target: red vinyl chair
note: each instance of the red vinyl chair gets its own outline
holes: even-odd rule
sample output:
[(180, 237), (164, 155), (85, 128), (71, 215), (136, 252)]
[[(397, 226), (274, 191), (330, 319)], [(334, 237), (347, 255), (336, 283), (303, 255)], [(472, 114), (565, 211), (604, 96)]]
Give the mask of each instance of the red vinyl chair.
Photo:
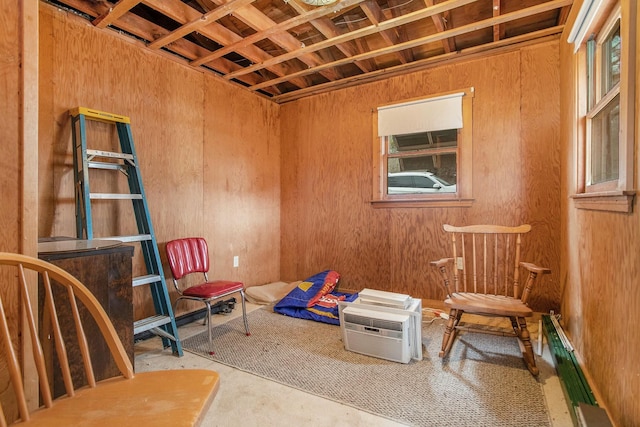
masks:
[[(239, 292), (241, 296), (244, 323), (246, 335), (250, 335), (246, 314), (244, 286), (241, 282), (222, 280), (209, 281), (208, 277), (209, 265), (208, 246), (204, 238), (197, 237), (172, 240), (166, 244), (166, 252), (173, 278), (173, 282), (179, 296), (175, 303), (175, 307), (181, 299), (186, 299), (199, 301), (205, 304), (208, 313), (205, 317), (208, 327), (209, 340), (210, 346), (212, 341), (212, 330), (210, 317), (211, 309), (211, 302), (234, 293)], [(205, 282), (200, 284), (183, 288), (179, 284), (179, 280), (193, 273), (203, 273)], [(212, 347), (210, 353), (213, 354)]]

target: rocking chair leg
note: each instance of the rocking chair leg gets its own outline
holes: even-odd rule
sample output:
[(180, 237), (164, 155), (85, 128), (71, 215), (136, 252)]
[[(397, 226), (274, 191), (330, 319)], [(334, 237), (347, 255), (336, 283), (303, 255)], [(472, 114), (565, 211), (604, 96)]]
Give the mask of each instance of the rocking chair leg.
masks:
[(526, 365), (531, 374), (535, 376), (539, 375), (539, 370), (536, 365), (535, 358), (529, 332), (527, 328), (526, 319), (521, 317), (516, 320), (518, 320), (519, 327), (516, 331), (520, 340), (523, 344), (525, 352), (523, 353), (523, 357)]
[(446, 357), (449, 352), (457, 334), (456, 326), (458, 325), (462, 312), (451, 308), (449, 315), (449, 320), (447, 324), (443, 338), (441, 350), (439, 353), (440, 358)]

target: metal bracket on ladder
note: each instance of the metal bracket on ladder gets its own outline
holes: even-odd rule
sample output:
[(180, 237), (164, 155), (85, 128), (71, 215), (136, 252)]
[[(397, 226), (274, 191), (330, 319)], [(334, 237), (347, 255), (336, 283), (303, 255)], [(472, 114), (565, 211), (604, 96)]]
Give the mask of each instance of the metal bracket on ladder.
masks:
[[(141, 251), (144, 258), (147, 274), (133, 279), (133, 286), (149, 286), (156, 314), (150, 317), (134, 322), (134, 334), (150, 331), (163, 338), (164, 347), (171, 345), (173, 353), (179, 356), (183, 355), (182, 349), (162, 267), (159, 251), (152, 225), (137, 158), (134, 147), (129, 118), (122, 116), (82, 107), (69, 111), (72, 118), (72, 135), (73, 141), (75, 197), (76, 201), (76, 230), (78, 238), (109, 240), (117, 240), (127, 243), (140, 243)], [(92, 209), (92, 200), (112, 201), (117, 200), (131, 200), (138, 234), (125, 236), (98, 237), (94, 235), (94, 219)], [(86, 123), (87, 119), (115, 125), (117, 130), (121, 153), (87, 148), (87, 134)], [(109, 170), (123, 173), (127, 178), (129, 193), (105, 193), (91, 192), (89, 178), (89, 169)]]

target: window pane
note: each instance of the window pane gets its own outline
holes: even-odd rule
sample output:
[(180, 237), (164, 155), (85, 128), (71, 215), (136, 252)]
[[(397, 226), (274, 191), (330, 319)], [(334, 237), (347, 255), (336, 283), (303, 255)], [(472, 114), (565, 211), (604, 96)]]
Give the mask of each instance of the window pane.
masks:
[(395, 158), (389, 158), (387, 162), (388, 175), (387, 180), (387, 194), (413, 194), (436, 193), (455, 193), (457, 189), (456, 153), (448, 153), (446, 154), (429, 155)]
[(596, 44), (595, 39), (591, 38), (586, 44), (586, 60), (587, 64), (586, 68), (587, 88), (587, 110), (590, 111), (594, 106), (596, 102), (595, 67), (595, 54)]
[(591, 170), (590, 184), (596, 184), (608, 181), (617, 180), (619, 176), (619, 95), (618, 95), (610, 101), (608, 105), (595, 115), (591, 120), (590, 150)]
[(457, 146), (457, 129), (447, 130), (429, 132), (425, 132), (403, 135), (394, 135), (389, 137), (389, 154), (413, 152), (427, 149), (453, 147)]
[(602, 65), (603, 73), (602, 77), (603, 81), (602, 96), (609, 92), (620, 80), (620, 61), (621, 47), (620, 28), (619, 22), (603, 42), (602, 49), (603, 54), (602, 57), (603, 61)]

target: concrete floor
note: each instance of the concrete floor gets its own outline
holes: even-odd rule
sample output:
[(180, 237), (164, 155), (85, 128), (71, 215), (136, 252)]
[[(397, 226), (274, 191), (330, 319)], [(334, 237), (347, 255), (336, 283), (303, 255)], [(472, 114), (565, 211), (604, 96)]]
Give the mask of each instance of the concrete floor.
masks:
[[(216, 370), (220, 375), (220, 389), (202, 424), (207, 427), (217, 426), (232, 427), (270, 426), (277, 425), (327, 427), (343, 426), (356, 427), (388, 427), (405, 425), (369, 413), (252, 375), (187, 352), (180, 358), (173, 356), (170, 350), (163, 350), (161, 340), (156, 337), (135, 344), (135, 368), (136, 372), (170, 369), (193, 368), (202, 368)], [(545, 342), (542, 357), (537, 356), (537, 363), (540, 369), (539, 380), (543, 385), (543, 389), (554, 427), (568, 427), (573, 425), (565, 398), (548, 349)], [(182, 339), (205, 330), (201, 320), (178, 328)], [(213, 325), (228, 321), (242, 313), (239, 304), (232, 314), (223, 315), (217, 314), (212, 316)], [(537, 326), (530, 324), (533, 338), (537, 335)], [(247, 304), (247, 310), (258, 309), (259, 305)]]

